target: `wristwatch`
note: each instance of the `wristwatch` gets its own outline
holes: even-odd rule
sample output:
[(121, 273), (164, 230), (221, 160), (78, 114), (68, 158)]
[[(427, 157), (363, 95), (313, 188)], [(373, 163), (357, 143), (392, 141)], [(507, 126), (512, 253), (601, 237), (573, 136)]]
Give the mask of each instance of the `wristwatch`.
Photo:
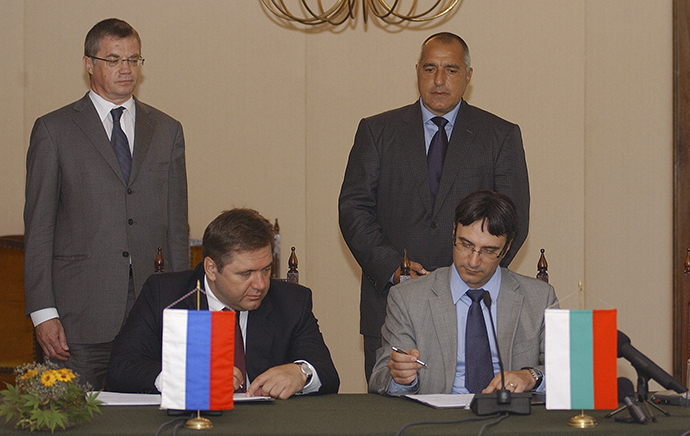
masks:
[(529, 370), (535, 381), (534, 389), (538, 388), (541, 384), (543, 380), (543, 373), (539, 370), (535, 368), (531, 367), (523, 367), (522, 370)]
[(313, 371), (309, 364), (305, 362), (296, 362), (302, 372), (306, 377), (305, 385), (303, 386), (307, 386), (310, 382), (313, 376)]

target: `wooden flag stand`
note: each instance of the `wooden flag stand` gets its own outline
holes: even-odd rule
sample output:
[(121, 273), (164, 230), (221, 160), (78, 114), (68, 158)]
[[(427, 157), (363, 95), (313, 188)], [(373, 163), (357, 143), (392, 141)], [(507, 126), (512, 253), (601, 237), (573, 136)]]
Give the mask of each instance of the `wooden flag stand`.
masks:
[[(213, 425), (211, 421), (207, 418), (201, 417), (199, 409), (197, 412), (197, 416), (189, 419), (185, 422), (184, 427), (190, 429), (201, 430), (212, 429)], [(196, 294), (197, 298), (196, 305), (196, 310), (200, 310), (200, 295), (201, 291), (200, 286), (200, 281), (197, 281)]]
[[(581, 428), (587, 428), (595, 426), (598, 424), (595, 418), (591, 416), (585, 414), (583, 409), (580, 414), (575, 416), (570, 419), (568, 425), (572, 427)], [(584, 309), (584, 293), (583, 289), (582, 282), (578, 282), (579, 292), (579, 309), (582, 310)]]

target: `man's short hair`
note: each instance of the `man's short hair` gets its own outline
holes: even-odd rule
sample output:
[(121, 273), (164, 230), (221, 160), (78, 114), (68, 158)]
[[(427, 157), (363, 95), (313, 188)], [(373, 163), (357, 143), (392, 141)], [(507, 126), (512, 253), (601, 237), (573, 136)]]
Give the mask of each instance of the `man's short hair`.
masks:
[(224, 265), (230, 262), (235, 253), (259, 250), (268, 246), (273, 250), (274, 238), (274, 229), (270, 222), (255, 210), (244, 208), (236, 208), (222, 213), (209, 224), (205, 230), (202, 243), (202, 254), (204, 258), (209, 257), (215, 262), (220, 272)]
[(518, 216), (516, 208), (510, 198), (505, 195), (491, 191), (485, 190), (476, 191), (466, 196), (457, 206), (455, 212), (455, 223), (454, 228), (456, 231), (458, 225), (467, 226), (477, 221), (482, 221), (482, 230), (485, 225), (489, 233), (494, 236), (498, 237), (506, 235), (506, 244), (512, 242), (518, 227)]
[(114, 18), (110, 18), (102, 21), (93, 26), (86, 36), (84, 46), (84, 55), (88, 57), (97, 56), (102, 39), (107, 37), (119, 39), (133, 37), (135, 37), (141, 51), (141, 40), (137, 31), (130, 25), (126, 22), (122, 20)]
[(442, 32), (431, 35), (422, 43), (418, 59), (418, 63), (420, 63), (422, 58), (423, 51), (425, 46), (430, 40), (435, 39), (445, 44), (450, 44), (454, 42), (460, 43), (463, 48), (464, 52), (464, 60), (466, 69), (468, 74), (471, 67), (471, 60), (470, 51), (468, 46), (466, 42), (459, 36), (453, 33), (449, 32)]

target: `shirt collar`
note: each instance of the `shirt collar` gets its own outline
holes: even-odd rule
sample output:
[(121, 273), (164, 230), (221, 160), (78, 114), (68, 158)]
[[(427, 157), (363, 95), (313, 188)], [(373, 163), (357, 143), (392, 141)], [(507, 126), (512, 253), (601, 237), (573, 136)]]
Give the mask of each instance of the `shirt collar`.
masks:
[[(471, 289), (461, 278), (455, 266), (451, 265), (451, 278), (450, 283), (452, 298), (455, 305), (461, 299), (464, 295), (468, 302), (470, 299), (466, 295), (467, 290)], [(499, 294), (502, 274), (500, 266), (498, 267), (490, 279), (481, 289), (488, 291), (491, 297), (491, 301), (496, 302)]]
[[(448, 121), (448, 123), (451, 127), (454, 125), (459, 109), (463, 102), (462, 98), (459, 104), (453, 109), (449, 112), (442, 116)], [(437, 116), (427, 109), (424, 105), (420, 96), (419, 102), (422, 112), (422, 119), (424, 124), (429, 122), (434, 123), (430, 120)]]
[(122, 106), (126, 109), (125, 113), (129, 113), (133, 121), (135, 118), (135, 105), (134, 98), (132, 97), (122, 104), (117, 105), (104, 99), (94, 91), (90, 89), (89, 96), (97, 111), (100, 119), (103, 123), (108, 116), (109, 118), (110, 112), (113, 108)]
[(212, 311), (218, 311), (223, 310), (226, 306), (221, 302), (217, 298), (212, 291), (210, 287), (206, 276), (204, 274), (204, 289), (205, 289), (208, 302), (209, 310)]

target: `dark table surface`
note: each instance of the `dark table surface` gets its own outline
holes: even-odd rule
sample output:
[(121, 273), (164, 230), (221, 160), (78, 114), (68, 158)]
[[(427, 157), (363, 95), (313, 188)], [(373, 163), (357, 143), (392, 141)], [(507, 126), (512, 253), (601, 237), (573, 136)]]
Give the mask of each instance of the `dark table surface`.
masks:
[[(404, 398), (393, 398), (370, 394), (340, 394), (336, 395), (299, 397), (271, 402), (236, 404), (233, 410), (224, 411), (221, 416), (211, 417), (213, 429), (202, 431), (181, 428), (177, 434), (187, 435), (196, 434), (210, 435), (221, 434), (246, 435), (393, 435), (405, 425), (414, 422), (438, 422), (477, 418), (471, 411), (462, 409), (435, 409)], [(658, 422), (644, 425), (619, 423), (612, 418), (603, 418), (608, 411), (585, 411), (597, 420), (598, 425), (588, 429), (580, 429), (568, 426), (568, 420), (580, 411), (548, 411), (542, 406), (533, 406), (531, 415), (523, 416), (512, 415), (485, 430), (484, 435), (576, 435), (680, 435), (690, 428), (690, 408), (666, 406), (665, 410), (671, 413), (670, 418), (655, 411)], [(102, 406), (102, 414), (96, 415), (92, 422), (60, 433), (72, 435), (82, 434), (95, 435), (154, 435), (161, 425), (172, 420), (165, 411), (152, 406), (134, 407)], [(495, 421), (491, 420), (414, 426), (405, 430), (403, 435), (476, 435), (485, 423)], [(21, 433), (3, 420), (0, 423), (0, 435)], [(161, 435), (172, 435), (172, 425), (162, 430)], [(630, 416), (626, 410), (616, 416)]]

